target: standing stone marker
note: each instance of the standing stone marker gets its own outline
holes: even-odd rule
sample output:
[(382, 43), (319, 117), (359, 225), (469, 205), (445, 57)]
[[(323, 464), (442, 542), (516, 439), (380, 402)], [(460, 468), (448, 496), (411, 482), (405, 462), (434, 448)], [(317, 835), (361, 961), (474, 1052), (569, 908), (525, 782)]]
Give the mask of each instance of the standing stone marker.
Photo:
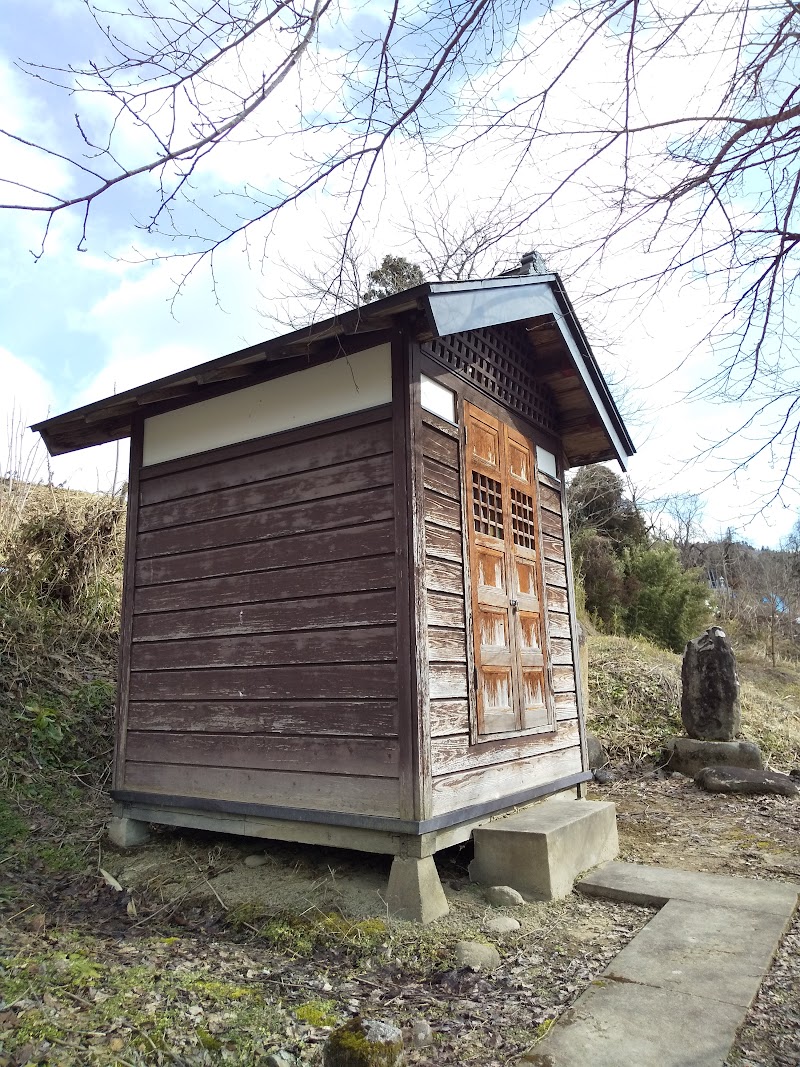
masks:
[(697, 638), (688, 642), (683, 658), (681, 715), (684, 727), (689, 736), (696, 739), (715, 741), (731, 741), (739, 733), (741, 720), (738, 677), (735, 658), (729, 639), (720, 627), (712, 626)]

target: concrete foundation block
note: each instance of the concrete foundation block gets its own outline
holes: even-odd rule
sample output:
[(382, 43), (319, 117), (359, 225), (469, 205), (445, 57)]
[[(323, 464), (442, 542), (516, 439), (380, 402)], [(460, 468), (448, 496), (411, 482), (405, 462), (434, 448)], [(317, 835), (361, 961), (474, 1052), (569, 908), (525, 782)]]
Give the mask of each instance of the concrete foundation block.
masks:
[(124, 849), (137, 847), (147, 842), (150, 837), (149, 827), (147, 823), (124, 816), (113, 816), (108, 825), (108, 836), (111, 842), (118, 847)]
[(396, 856), (393, 861), (390, 873), (387, 898), (388, 911), (392, 917), (426, 924), (449, 913), (449, 908), (432, 855), (421, 859)]
[(470, 880), (487, 885), (509, 885), (520, 892), (539, 899), (557, 899), (570, 894), (575, 878), (582, 872), (616, 857), (619, 851), (614, 803), (581, 800), (543, 804), (533, 809), (486, 824), (474, 831), (475, 858), (470, 866)]

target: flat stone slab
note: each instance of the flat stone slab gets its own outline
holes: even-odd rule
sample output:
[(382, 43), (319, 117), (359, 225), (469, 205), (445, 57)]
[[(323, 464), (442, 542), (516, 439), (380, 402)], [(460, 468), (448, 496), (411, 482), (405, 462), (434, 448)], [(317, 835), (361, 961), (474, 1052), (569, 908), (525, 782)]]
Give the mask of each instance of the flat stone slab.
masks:
[(584, 878), (577, 887), (591, 895), (663, 907), (533, 1049), (517, 1063), (537, 1067), (575, 1067), (580, 1064), (603, 1067), (722, 1067), (795, 908), (799, 887), (781, 882), (768, 882), (611, 862)]
[(773, 794), (787, 796), (799, 796), (800, 788), (792, 777), (778, 772), (741, 767), (705, 767), (699, 771), (695, 777), (695, 783), (701, 788), (709, 792), (728, 794), (763, 795)]
[(608, 863), (583, 878), (576, 886), (583, 893), (608, 899), (652, 906), (661, 906), (674, 899), (715, 906), (758, 911), (789, 918), (794, 912), (800, 887), (786, 882), (757, 880), (661, 868), (617, 861)]
[(614, 980), (666, 988), (693, 996), (749, 1008), (771, 963), (776, 946), (788, 927), (790, 919), (781, 915), (689, 902), (675, 899), (668, 902), (661, 910), (617, 956), (604, 973)]
[(703, 768), (721, 766), (763, 769), (763, 757), (758, 745), (751, 741), (742, 740), (724, 741), (709, 741), (686, 737), (674, 737), (667, 742), (664, 751), (666, 769), (694, 778)]
[(717, 1002), (710, 1011), (708, 1002), (679, 992), (643, 985), (622, 983), (600, 978), (562, 1016), (540, 1043), (517, 1063), (522, 1067), (647, 1067), (722, 1067), (735, 1037), (743, 1015), (740, 1007)]

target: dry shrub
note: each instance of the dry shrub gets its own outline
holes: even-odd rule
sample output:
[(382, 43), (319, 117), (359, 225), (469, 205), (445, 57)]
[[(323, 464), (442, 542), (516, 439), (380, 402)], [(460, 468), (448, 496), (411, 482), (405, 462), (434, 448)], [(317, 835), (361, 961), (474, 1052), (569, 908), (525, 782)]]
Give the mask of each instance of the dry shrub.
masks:
[[(636, 764), (656, 759), (668, 738), (684, 733), (680, 716), (680, 682), (681, 656), (659, 649), (643, 640), (618, 637), (591, 637), (589, 641), (589, 703), (588, 726), (602, 741), (613, 762)], [(768, 763), (779, 769), (788, 769), (800, 763), (800, 710), (796, 700), (776, 695), (777, 679), (763, 665), (758, 673), (751, 676), (748, 662), (740, 661), (742, 720), (742, 736), (759, 744)]]
[(680, 716), (680, 657), (657, 647), (644, 640), (619, 637), (590, 637), (588, 642), (589, 656), (589, 712), (586, 725), (601, 739), (613, 762), (635, 764), (653, 759), (670, 737), (682, 732)]
[(7, 480), (0, 483), (0, 690), (13, 695), (31, 689), (40, 692), (64, 692), (99, 673), (112, 678), (118, 632), (124, 533), (124, 501), (122, 497), (86, 493)]

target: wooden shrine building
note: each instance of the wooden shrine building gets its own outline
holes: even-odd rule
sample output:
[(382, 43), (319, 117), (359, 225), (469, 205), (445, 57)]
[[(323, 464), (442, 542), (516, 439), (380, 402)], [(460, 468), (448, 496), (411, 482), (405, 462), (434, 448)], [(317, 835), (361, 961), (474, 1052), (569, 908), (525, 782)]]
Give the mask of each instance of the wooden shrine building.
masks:
[(634, 449), (558, 275), (521, 273), (482, 281), (425, 284), (294, 333), (271, 340), (35, 425), (53, 455), (131, 436), (131, 462), (113, 794), (119, 827), (156, 823), (212, 828), (245, 835), (342, 846), (420, 859), (467, 837), (481, 820), (557, 792), (579, 796), (587, 771), (563, 474), (568, 467), (616, 458), (622, 465)]

